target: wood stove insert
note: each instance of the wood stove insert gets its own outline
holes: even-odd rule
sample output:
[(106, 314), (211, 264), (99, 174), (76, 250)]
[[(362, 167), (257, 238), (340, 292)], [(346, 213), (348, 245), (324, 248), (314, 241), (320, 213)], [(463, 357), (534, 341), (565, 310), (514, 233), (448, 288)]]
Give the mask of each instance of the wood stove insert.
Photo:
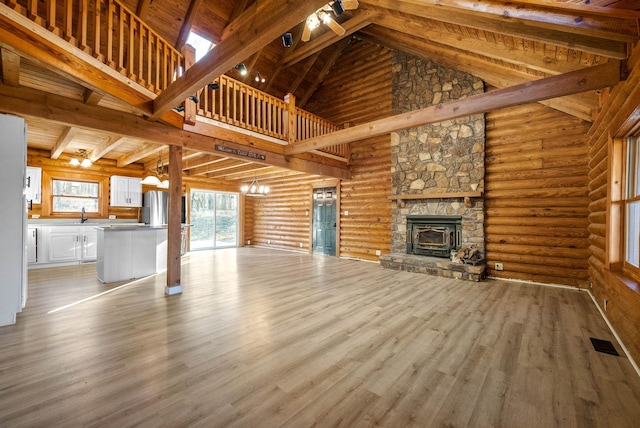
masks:
[(457, 216), (412, 215), (414, 216), (407, 216), (407, 235), (406, 244), (407, 254), (421, 255), (438, 257), (449, 258), (451, 251), (456, 251), (460, 249), (462, 240), (462, 216)]

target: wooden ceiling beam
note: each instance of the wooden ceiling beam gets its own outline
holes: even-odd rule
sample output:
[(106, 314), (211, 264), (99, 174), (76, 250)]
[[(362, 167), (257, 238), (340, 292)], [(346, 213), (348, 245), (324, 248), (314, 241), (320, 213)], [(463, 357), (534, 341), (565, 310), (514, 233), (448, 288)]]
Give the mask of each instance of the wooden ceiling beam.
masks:
[[(254, 177), (260, 172), (261, 174), (266, 172), (273, 171), (276, 167), (255, 164), (249, 163), (244, 166), (241, 170), (231, 171), (227, 171), (223, 172), (220, 176), (227, 180), (241, 180), (248, 177)], [(277, 171), (283, 172), (279, 168)]]
[(83, 99), (85, 103), (86, 104), (96, 106), (97, 106), (104, 96), (104, 95), (100, 93), (97, 91), (87, 88), (85, 88), (83, 96)]
[(148, 11), (151, 0), (139, 0), (138, 3), (136, 11), (136, 15), (139, 17), (143, 20), (146, 18), (146, 15)]
[(322, 68), (315, 76), (313, 81), (303, 95), (303, 96), (298, 99), (298, 103), (299, 107), (304, 107), (310, 98), (324, 79), (339, 57), (349, 44), (351, 39), (347, 38), (334, 45), (334, 49), (330, 56), (325, 62)]
[(101, 144), (93, 149), (90, 154), (89, 158), (91, 162), (95, 162), (101, 158), (121, 144), (125, 141), (125, 137), (121, 136), (109, 136), (106, 141)]
[(139, 147), (135, 150), (117, 159), (117, 167), (121, 168), (131, 164), (143, 158), (151, 155), (158, 152), (168, 146), (151, 143), (144, 143)]
[(317, 37), (313, 38), (313, 41), (305, 43), (304, 45), (295, 49), (291, 54), (286, 56), (278, 65), (285, 69), (321, 51), (335, 43), (343, 39), (347, 38), (354, 33), (369, 25), (375, 17), (376, 12), (367, 10), (356, 10), (353, 17), (341, 24), (346, 32), (340, 37), (332, 31), (328, 31)]
[(315, 63), (322, 52), (320, 51), (308, 58), (307, 62), (305, 64), (301, 69), (297, 69), (296, 72), (297, 75), (295, 81), (291, 85), (287, 93), (294, 93), (298, 88)]
[(174, 106), (180, 103), (189, 96), (229, 70), (246, 58), (253, 54), (307, 17), (311, 13), (325, 4), (327, 0), (306, 0), (293, 3), (280, 0), (265, 0), (254, 3), (229, 25), (225, 37), (197, 63), (185, 71), (184, 75), (168, 86), (153, 102), (153, 113), (149, 119), (157, 120)]
[(65, 129), (58, 139), (54, 145), (51, 151), (51, 159), (56, 159), (63, 153), (66, 148), (71, 142), (77, 133), (78, 129), (72, 126), (70, 126), (65, 128)]
[[(430, 60), (442, 65), (477, 76), (489, 84), (498, 88), (503, 88), (532, 81), (537, 77), (532, 75), (501, 65), (490, 59), (472, 55), (454, 50), (448, 47), (425, 41), (409, 35), (403, 34), (377, 26), (371, 26), (359, 33), (360, 38), (397, 50)], [(598, 107), (597, 98), (593, 93), (582, 93), (559, 98), (539, 101), (540, 103), (587, 121), (591, 121), (593, 110)]]
[(293, 154), (320, 149), (333, 145), (353, 142), (401, 130), (471, 115), (483, 113), (503, 108), (535, 102), (539, 100), (615, 86), (621, 79), (620, 63), (613, 61), (602, 65), (557, 76), (550, 77), (457, 100), (405, 113), (344, 129), (322, 136), (309, 139), (286, 147), (285, 154)]
[(493, 42), (476, 38), (466, 38), (452, 32), (436, 30), (433, 20), (417, 17), (394, 11), (387, 11), (387, 13), (378, 15), (372, 21), (379, 26), (429, 42), (451, 47), (485, 57), (507, 62), (514, 65), (550, 74), (560, 74), (585, 68), (585, 65), (549, 57), (546, 52), (521, 50), (504, 44), (500, 42)]
[(2, 80), (5, 85), (13, 86), (16, 87), (20, 86), (19, 80), (20, 70), (20, 56), (14, 52), (4, 48), (0, 48), (1, 53), (2, 69)]
[(233, 159), (224, 157), (214, 162), (211, 162), (205, 165), (194, 168), (191, 168), (185, 171), (190, 176), (205, 175), (210, 173), (236, 167), (243, 164), (243, 162), (237, 159)]
[[(308, 173), (338, 178), (349, 178), (349, 168), (326, 163), (295, 157), (285, 157), (283, 146), (252, 136), (197, 122), (196, 126), (187, 126), (188, 130), (179, 129), (162, 123), (148, 121), (139, 116), (98, 106), (89, 106), (82, 102), (54, 94), (23, 87), (15, 88), (0, 84), (0, 112), (43, 119), (59, 124), (119, 135), (134, 139), (168, 145), (176, 145), (191, 151), (197, 151), (220, 155), (215, 149), (215, 144), (221, 144), (240, 150), (249, 150), (265, 155), (265, 161), (250, 159), (256, 163), (281, 167)], [(225, 156), (247, 160), (244, 156), (225, 153)]]
[(187, 13), (180, 30), (175, 46), (176, 50), (181, 50), (186, 43), (188, 38), (199, 8), (202, 3), (202, 0), (191, 0)]
[[(530, 18), (523, 18), (514, 19), (507, 15), (503, 16), (482, 11), (485, 2), (479, 3), (478, 9), (468, 10), (473, 4), (464, 0), (459, 1), (469, 6), (465, 8), (459, 7), (449, 2), (447, 7), (441, 5), (433, 0), (363, 0), (363, 4), (368, 4), (389, 10), (393, 10), (430, 19), (496, 33), (506, 34), (512, 36), (579, 50), (590, 53), (616, 59), (625, 59), (627, 54), (627, 43), (637, 39), (637, 30), (635, 36), (623, 35), (593, 28), (583, 28), (579, 20), (584, 18), (576, 15), (571, 18), (577, 20), (574, 25), (561, 25), (554, 22), (548, 22)], [(631, 40), (616, 40), (620, 38), (631, 38)], [(524, 8), (525, 13), (531, 8)]]

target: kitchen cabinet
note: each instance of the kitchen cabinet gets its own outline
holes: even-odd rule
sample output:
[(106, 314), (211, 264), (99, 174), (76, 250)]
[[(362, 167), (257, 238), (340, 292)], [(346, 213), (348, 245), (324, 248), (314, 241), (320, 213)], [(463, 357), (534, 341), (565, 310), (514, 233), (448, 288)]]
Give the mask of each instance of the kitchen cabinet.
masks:
[(88, 226), (48, 226), (43, 228), (43, 236), (47, 251), (47, 259), (42, 261), (46, 263), (79, 262), (77, 261), (95, 261), (97, 257), (97, 232), (94, 225)]
[(142, 207), (142, 187), (141, 178), (117, 176), (110, 176), (110, 206), (129, 207)]
[(41, 204), (41, 192), (42, 172), (41, 168), (37, 167), (26, 167), (26, 176), (25, 191), (25, 195), (27, 202), (31, 201), (32, 203), (37, 204)]
[(98, 279), (102, 282), (106, 283), (144, 277), (166, 270), (167, 256), (167, 228), (152, 228), (148, 227), (108, 227), (98, 228), (98, 254), (96, 267)]
[(27, 232), (27, 263), (32, 264), (38, 262), (37, 252), (38, 248), (38, 242), (39, 228), (34, 226), (29, 226)]

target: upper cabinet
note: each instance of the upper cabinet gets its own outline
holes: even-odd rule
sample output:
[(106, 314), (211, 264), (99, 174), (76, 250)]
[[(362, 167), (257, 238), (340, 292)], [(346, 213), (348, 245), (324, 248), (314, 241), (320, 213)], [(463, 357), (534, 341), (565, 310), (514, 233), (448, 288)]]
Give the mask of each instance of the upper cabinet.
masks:
[(38, 167), (32, 167), (26, 166), (26, 172), (25, 195), (27, 201), (30, 201), (35, 204), (41, 204), (41, 189), (42, 173), (42, 169)]
[(110, 206), (129, 207), (142, 207), (142, 187), (141, 178), (117, 176), (110, 176)]

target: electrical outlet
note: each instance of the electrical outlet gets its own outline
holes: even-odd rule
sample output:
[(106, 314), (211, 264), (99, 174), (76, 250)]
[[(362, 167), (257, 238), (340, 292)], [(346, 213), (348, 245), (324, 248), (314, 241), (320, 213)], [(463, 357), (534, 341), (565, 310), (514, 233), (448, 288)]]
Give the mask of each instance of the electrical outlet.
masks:
[(113, 220), (116, 219), (116, 215), (110, 215), (108, 216), (109, 220)]
[(304, 247), (303, 246), (303, 243), (299, 243), (300, 248)]
[(267, 244), (270, 244), (270, 240), (267, 240)]
[(345, 210), (344, 212), (344, 216), (348, 216), (349, 215), (349, 211)]
[(499, 271), (503, 271), (503, 263), (495, 263), (495, 270)]
[(247, 245), (251, 245), (251, 241), (249, 240), (247, 240)]
[(381, 251), (380, 250), (376, 250), (375, 253), (376, 256), (380, 256), (381, 255)]

